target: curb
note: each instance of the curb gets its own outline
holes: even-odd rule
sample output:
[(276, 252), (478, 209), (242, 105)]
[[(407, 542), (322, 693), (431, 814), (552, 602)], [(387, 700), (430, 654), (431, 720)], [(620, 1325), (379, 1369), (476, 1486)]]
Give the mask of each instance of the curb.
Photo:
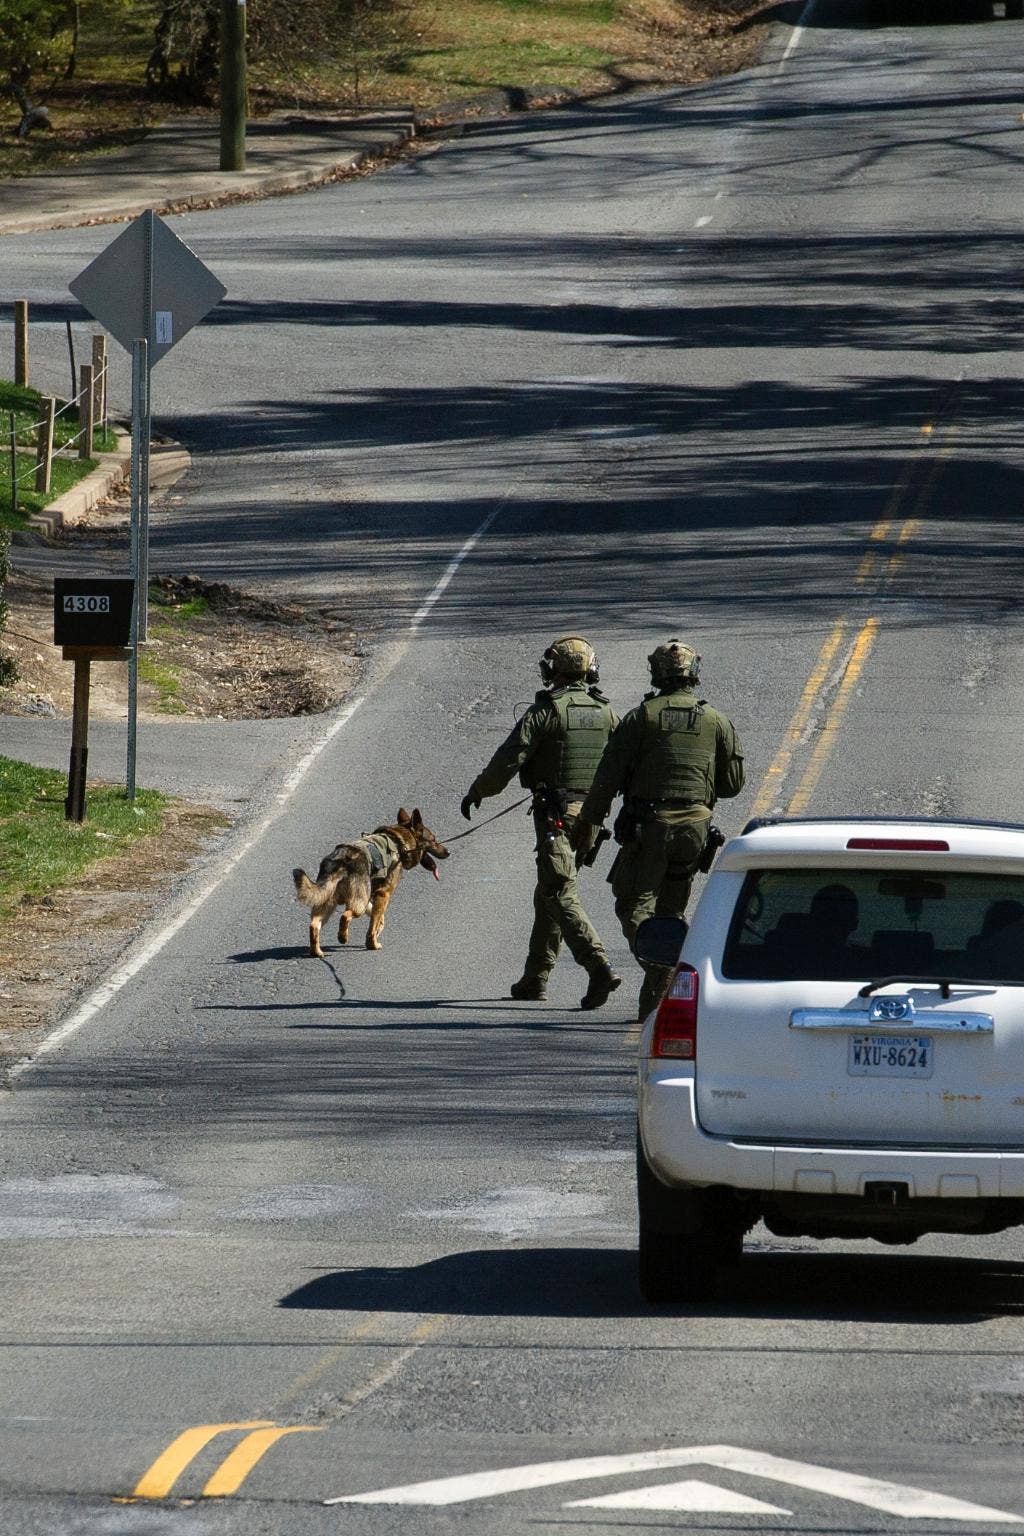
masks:
[[(212, 209), (318, 187), (357, 172), (364, 164), (393, 155), (416, 137), (416, 121), (399, 123), (389, 139), (321, 161), (317, 165), (285, 172), (280, 171), (264, 174), (241, 172), (236, 185), (204, 188), (178, 197), (134, 200), (105, 206), (100, 205), (43, 216), (35, 215), (0, 218), (0, 237), (129, 221), (150, 210), (160, 215), (171, 215), (192, 210)], [(219, 177), (220, 172), (201, 173)]]
[[(97, 454), (98, 466), (76, 485), (30, 517), (26, 529), (16, 531), (11, 542), (18, 542), (18, 533), (28, 534), (27, 542), (33, 542), (31, 531), (51, 539), (63, 528), (81, 525), (94, 506), (129, 479), (131, 457), (131, 439), (128, 433), (117, 431), (118, 446), (113, 452)], [(151, 444), (150, 469), (150, 490), (165, 489), (177, 482), (191, 465), (191, 454), (180, 444), (169, 439)]]
[[(528, 87), (501, 87), (472, 96), (443, 103), (397, 120), (388, 138), (301, 169), (262, 174), (247, 172), (237, 173), (237, 184), (196, 190), (179, 197), (127, 201), (43, 215), (0, 217), (0, 237), (128, 221), (149, 210), (161, 215), (217, 208), (313, 189), (358, 173), (364, 165), (395, 155), (421, 135), (427, 137), (476, 122), (488, 116), (504, 116), (527, 111), (569, 105), (621, 93), (625, 87), (584, 94), (563, 87), (541, 85)], [(222, 181), (230, 173), (202, 172)], [(329, 113), (317, 120), (330, 121)]]
[(445, 102), (416, 114), (416, 126), (420, 132), (472, 122), (487, 114), (504, 116), (515, 113), (581, 103), (612, 94), (623, 93), (618, 88), (582, 94), (566, 87), (537, 85), (530, 87), (500, 87), (468, 97)]

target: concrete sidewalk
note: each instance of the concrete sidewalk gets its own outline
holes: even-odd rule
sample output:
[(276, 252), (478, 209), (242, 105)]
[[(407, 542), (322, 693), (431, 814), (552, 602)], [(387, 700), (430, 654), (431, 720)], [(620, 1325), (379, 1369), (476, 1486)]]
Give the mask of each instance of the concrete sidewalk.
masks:
[(371, 157), (397, 148), (415, 136), (416, 124), (409, 112), (378, 111), (364, 114), (328, 115), (279, 114), (247, 124), (247, 170), (233, 173), (219, 171), (219, 124), (216, 117), (183, 118), (156, 128), (137, 143), (84, 164), (0, 183), (0, 234), (26, 233), (131, 218), (148, 209), (170, 212), (301, 189), (321, 183)]

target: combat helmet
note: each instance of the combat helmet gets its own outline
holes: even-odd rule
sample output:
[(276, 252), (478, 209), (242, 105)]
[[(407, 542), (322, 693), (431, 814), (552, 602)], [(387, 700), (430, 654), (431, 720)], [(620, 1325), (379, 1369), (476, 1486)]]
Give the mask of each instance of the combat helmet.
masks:
[(539, 663), (541, 677), (546, 685), (558, 679), (566, 681), (581, 680), (591, 685), (599, 680), (599, 667), (597, 655), (587, 640), (577, 635), (566, 635), (552, 642), (544, 652)]
[(696, 651), (676, 638), (672, 638), (656, 647), (648, 657), (652, 682), (656, 688), (665, 688), (675, 684), (689, 684), (698, 682), (701, 659)]

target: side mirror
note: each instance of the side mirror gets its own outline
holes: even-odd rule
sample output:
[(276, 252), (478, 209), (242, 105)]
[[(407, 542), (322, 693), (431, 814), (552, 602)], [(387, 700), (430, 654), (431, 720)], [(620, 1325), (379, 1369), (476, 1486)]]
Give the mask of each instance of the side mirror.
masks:
[(673, 967), (678, 963), (680, 953), (688, 931), (688, 924), (682, 919), (667, 917), (650, 917), (640, 924), (635, 935), (633, 947), (637, 959), (643, 964)]

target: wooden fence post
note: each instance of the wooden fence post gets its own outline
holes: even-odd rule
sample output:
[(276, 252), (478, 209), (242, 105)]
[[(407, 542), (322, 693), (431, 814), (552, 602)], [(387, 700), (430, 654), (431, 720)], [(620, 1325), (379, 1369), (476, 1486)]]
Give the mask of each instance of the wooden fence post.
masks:
[(15, 384), (24, 387), (29, 385), (28, 318), (28, 302), (24, 300), (16, 300), (15, 308)]
[(106, 335), (100, 334), (92, 336), (92, 364), (94, 372), (94, 423), (99, 423), (105, 431), (107, 424), (107, 341)]
[(37, 493), (49, 493), (51, 486), (55, 410), (56, 404), (54, 397), (43, 397), (41, 402), (43, 414), (38, 426), (37, 443), (37, 458), (35, 480), (35, 489)]
[(86, 774), (87, 768), (90, 685), (90, 659), (88, 655), (75, 657), (71, 750), (69, 769), (68, 792), (65, 802), (65, 820), (82, 823), (86, 815)]
[(92, 365), (83, 365), (80, 369), (78, 412), (80, 429), (79, 446), (79, 459), (87, 459), (92, 457), (93, 449), (94, 416), (94, 374)]

